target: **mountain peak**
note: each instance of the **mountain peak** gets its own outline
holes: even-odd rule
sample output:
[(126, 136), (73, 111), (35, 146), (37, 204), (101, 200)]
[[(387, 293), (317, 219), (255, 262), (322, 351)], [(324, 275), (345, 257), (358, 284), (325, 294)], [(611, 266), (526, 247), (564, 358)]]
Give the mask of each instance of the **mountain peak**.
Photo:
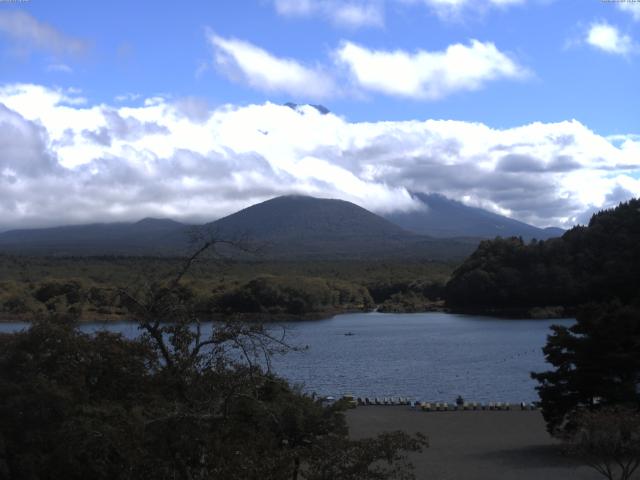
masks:
[(476, 237), (486, 238), (520, 236), (526, 239), (545, 239), (562, 235), (564, 231), (558, 228), (548, 228), (544, 229), (501, 215), (476, 207), (470, 207), (461, 202), (437, 193), (428, 193), (412, 192), (412, 197), (421, 202), (425, 208), (416, 211), (404, 212), (395, 212), (386, 216), (387, 219), (408, 230), (416, 233), (440, 238), (463, 237)]
[(146, 217), (134, 223), (134, 225), (143, 226), (155, 226), (153, 225), (162, 226), (160, 225), (166, 226), (170, 226), (172, 225), (177, 226), (182, 225), (181, 223), (171, 219), (163, 218)]
[(324, 106), (320, 104), (299, 104), (291, 102), (284, 103), (284, 105), (294, 110), (299, 113), (304, 113), (301, 111), (301, 107), (309, 106), (317, 110), (320, 114), (325, 115), (330, 113), (330, 110)]
[(359, 206), (345, 200), (320, 198), (295, 194), (276, 197), (254, 205), (214, 222), (216, 228), (236, 230), (240, 229), (259, 236), (268, 235), (280, 236), (284, 232), (295, 232), (297, 236), (348, 235), (406, 234), (412, 235), (399, 227)]

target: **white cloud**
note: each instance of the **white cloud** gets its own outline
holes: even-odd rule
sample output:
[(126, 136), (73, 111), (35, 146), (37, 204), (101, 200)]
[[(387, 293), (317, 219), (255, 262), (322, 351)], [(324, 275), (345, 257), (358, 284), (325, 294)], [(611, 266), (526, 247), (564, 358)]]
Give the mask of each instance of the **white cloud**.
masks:
[(218, 67), (233, 79), (245, 82), (252, 87), (263, 91), (284, 93), (298, 97), (320, 99), (336, 94), (336, 88), (331, 77), (318, 67), (308, 67), (293, 59), (277, 57), (263, 49), (245, 41), (229, 38), (224, 38), (208, 31), (208, 39), (214, 50), (215, 62)]
[(511, 6), (524, 4), (528, 0), (398, 0), (399, 2), (407, 4), (423, 4), (430, 8), (436, 15), (445, 20), (460, 19), (462, 15), (470, 11), (483, 12), (491, 8), (505, 8)]
[(422, 1), (422, 2), (437, 8), (455, 8), (457, 9), (468, 8), (472, 6), (478, 6), (483, 5), (487, 6), (502, 7), (526, 3), (525, 0), (404, 0), (407, 1)]
[(127, 102), (132, 102), (137, 100), (141, 98), (142, 96), (141, 94), (137, 93), (128, 92), (126, 93), (120, 94), (115, 96), (114, 99), (115, 101), (120, 103)]
[(393, 0), (332, 0), (272, 0), (278, 14), (289, 17), (318, 17), (323, 18), (338, 26), (354, 28), (363, 27), (383, 27), (385, 22), (385, 3), (393, 3), (403, 5), (424, 5), (443, 20), (459, 20), (471, 13), (483, 13), (491, 9), (504, 9), (512, 6), (525, 4), (528, 0)]
[(49, 72), (68, 73), (72, 73), (73, 69), (69, 66), (67, 64), (59, 63), (55, 63), (47, 66), (46, 69)]
[[(256, 89), (269, 92), (284, 93), (307, 100), (339, 96), (348, 92), (355, 96), (361, 96), (364, 90), (395, 96), (431, 100), (437, 100), (457, 92), (479, 90), (491, 81), (502, 79), (522, 79), (530, 73), (491, 42), (470, 41), (468, 45), (452, 44), (443, 51), (423, 51), (409, 52), (400, 50), (390, 51), (372, 50), (351, 42), (343, 42), (333, 53), (333, 65), (329, 67), (304, 65), (295, 59), (277, 57), (263, 49), (246, 41), (224, 38), (208, 31), (208, 39), (214, 50), (215, 63), (220, 70), (233, 80), (243, 82)], [(338, 86), (350, 83), (350, 87)]]
[(422, 50), (412, 53), (400, 50), (392, 51), (371, 50), (350, 42), (345, 42), (336, 52), (337, 61), (346, 66), (355, 84), (365, 89), (395, 96), (428, 99), (438, 99), (459, 91), (477, 90), (483, 87), (487, 82), (504, 78), (521, 78), (527, 74), (526, 70), (504, 53), (498, 50), (493, 43), (472, 40), (469, 45), (457, 44), (451, 45), (444, 51), (431, 52)]
[(604, 22), (596, 22), (591, 25), (586, 35), (586, 43), (598, 49), (610, 54), (627, 55), (633, 52), (636, 48), (630, 36), (621, 33), (616, 27)]
[(302, 17), (319, 16), (331, 21), (334, 25), (352, 28), (367, 27), (380, 27), (384, 25), (384, 14), (382, 0), (352, 0), (348, 1), (340, 0), (274, 0), (275, 10), (281, 15), (291, 17)]
[(434, 120), (393, 122), (351, 123), (333, 114), (323, 115), (310, 106), (294, 109), (269, 103), (240, 107), (229, 105), (211, 110), (196, 99), (174, 101), (158, 98), (146, 105), (132, 106), (89, 105), (76, 103), (77, 93), (30, 85), (0, 85), (0, 229), (23, 226), (138, 219), (148, 216), (167, 216), (184, 220), (210, 220), (280, 194), (298, 193), (346, 199), (378, 212), (415, 208), (408, 191), (437, 192), (538, 225), (570, 226), (589, 212), (640, 193), (640, 136), (629, 134), (603, 138), (576, 121), (548, 124), (536, 123), (499, 131), (479, 123)]
[(627, 2), (619, 2), (618, 7), (619, 9), (630, 14), (635, 21), (640, 21), (640, 2), (625, 1)]
[(48, 24), (41, 22), (26, 12), (17, 10), (0, 11), (0, 32), (11, 38), (19, 49), (37, 49), (47, 51), (59, 55), (76, 55), (84, 53), (88, 48), (88, 43), (81, 39), (72, 37), (67, 35)]

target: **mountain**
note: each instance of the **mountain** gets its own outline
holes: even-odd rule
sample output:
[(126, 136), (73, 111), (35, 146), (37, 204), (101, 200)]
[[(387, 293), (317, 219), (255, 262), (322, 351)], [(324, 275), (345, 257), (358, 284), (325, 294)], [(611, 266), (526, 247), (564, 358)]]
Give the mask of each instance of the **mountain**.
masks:
[(333, 199), (323, 199), (296, 195), (278, 197), (252, 206), (207, 225), (210, 230), (218, 232), (223, 238), (245, 236), (264, 246), (264, 250), (269, 256), (283, 258), (369, 258), (372, 254), (387, 257), (399, 257), (416, 256), (422, 258), (463, 258), (476, 246), (467, 242), (445, 242), (410, 232), (371, 212), (350, 202)]
[(317, 110), (317, 111), (323, 115), (330, 113), (330, 110), (326, 107), (320, 104), (297, 104), (292, 102), (288, 102), (284, 104), (284, 105), (300, 113), (303, 111), (299, 108), (301, 107), (308, 106), (312, 107)]
[(146, 218), (134, 223), (103, 223), (47, 228), (12, 230), (0, 234), (0, 251), (52, 255), (72, 255), (133, 254), (137, 255), (158, 253), (173, 248), (177, 248), (185, 241), (187, 225), (169, 219)]
[[(410, 258), (441, 260), (463, 259), (477, 247), (477, 242), (464, 240), (457, 241), (437, 239), (407, 231), (385, 219), (350, 202), (301, 196), (282, 196), (260, 203), (213, 222), (201, 226), (201, 230), (221, 238), (234, 239), (246, 238), (261, 251), (264, 257), (281, 259)], [(188, 232), (195, 227), (168, 220), (146, 219), (136, 223), (97, 224), (39, 229), (10, 231), (0, 235), (0, 252), (29, 253), (53, 255), (95, 255), (110, 254), (133, 255), (180, 255), (189, 251)]]
[(424, 208), (416, 211), (393, 213), (385, 216), (388, 220), (409, 231), (438, 238), (468, 237), (485, 238), (520, 236), (527, 241), (533, 238), (544, 239), (561, 236), (565, 231), (554, 227), (542, 229), (480, 208), (468, 206), (439, 194), (431, 194), (413, 193), (412, 196), (423, 204)]
[(245, 232), (256, 238), (280, 240), (292, 238), (309, 239), (323, 239), (369, 237), (400, 237), (415, 236), (381, 217), (350, 202), (333, 199), (322, 199), (308, 196), (293, 195), (274, 198), (247, 208), (209, 224), (223, 232)]

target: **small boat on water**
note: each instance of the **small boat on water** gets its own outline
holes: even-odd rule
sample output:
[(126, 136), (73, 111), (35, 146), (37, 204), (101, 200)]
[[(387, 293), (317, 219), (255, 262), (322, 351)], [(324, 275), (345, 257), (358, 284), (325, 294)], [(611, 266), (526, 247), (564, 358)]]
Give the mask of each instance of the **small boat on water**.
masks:
[(350, 331), (343, 334), (346, 336), (351, 336), (356, 335), (352, 332)]

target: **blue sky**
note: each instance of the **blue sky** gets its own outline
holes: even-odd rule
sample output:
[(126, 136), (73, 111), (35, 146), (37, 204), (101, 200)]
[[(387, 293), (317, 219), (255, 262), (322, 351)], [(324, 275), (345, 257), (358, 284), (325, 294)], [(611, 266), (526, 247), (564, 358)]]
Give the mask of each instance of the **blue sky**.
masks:
[[(36, 50), (26, 58), (15, 58), (4, 49), (2, 78), (6, 81), (77, 87), (91, 100), (105, 101), (129, 91), (148, 96), (165, 92), (178, 96), (197, 95), (208, 99), (214, 105), (224, 103), (249, 103), (266, 101), (321, 101), (332, 110), (354, 121), (421, 119), (431, 118), (479, 121), (495, 127), (508, 127), (537, 121), (552, 122), (575, 118), (603, 135), (634, 132), (638, 126), (640, 64), (634, 53), (613, 55), (581, 41), (592, 22), (606, 22), (640, 43), (639, 23), (613, 3), (590, 0), (535, 1), (479, 10), (469, 6), (450, 18), (443, 19), (435, 9), (418, 0), (412, 4), (394, 1), (379, 5), (383, 18), (380, 24), (356, 26), (335, 24), (327, 14), (279, 15), (272, 2), (255, 0), (171, 2), (104, 2), (31, 0), (27, 3), (3, 4), (3, 10), (21, 10), (73, 37), (87, 41), (87, 52), (75, 57)], [(211, 48), (204, 35), (207, 27), (220, 36), (245, 40), (277, 56), (295, 59), (306, 65), (331, 64), (331, 53), (345, 39), (378, 50), (439, 51), (454, 43), (466, 44), (471, 39), (493, 43), (531, 73), (521, 80), (497, 79), (477, 91), (460, 91), (433, 102), (367, 92), (365, 99), (347, 95), (336, 98), (308, 98), (299, 93), (258, 91), (220, 74), (213, 64)], [(68, 65), (74, 72), (46, 71), (49, 62)], [(3, 38), (5, 47), (11, 39)]]
[[(289, 163), (275, 159), (279, 149), (258, 143), (236, 147), (214, 142), (194, 151), (214, 171), (212, 152), (225, 151), (226, 161), (237, 165), (242, 155), (253, 154), (265, 159), (277, 185), (288, 175), (292, 191), (347, 198), (379, 211), (411, 207), (410, 190), (436, 190), (476, 205), (541, 225), (576, 223), (596, 209), (640, 193), (638, 169), (640, 93), (640, 3), (579, 0), (255, 0), (171, 2), (121, 1), (100, 2), (31, 0), (0, 2), (0, 101), (7, 109), (5, 122), (23, 122), (65, 178), (80, 178), (85, 172), (109, 169), (120, 161), (135, 169), (151, 154), (156, 162), (172, 162), (185, 135), (206, 135), (219, 139), (233, 112), (254, 112), (251, 120), (277, 131), (280, 126), (262, 110), (287, 102), (324, 104), (333, 112), (318, 126), (312, 112), (303, 120), (311, 128), (326, 128), (329, 136), (305, 151), (291, 139)], [(114, 208), (107, 200), (97, 206), (85, 201), (86, 191), (78, 190), (69, 204), (83, 204), (85, 213), (59, 219), (70, 221), (129, 218), (144, 214), (177, 215), (184, 211), (171, 198), (187, 195), (193, 206), (215, 201), (217, 206), (209, 214), (190, 207), (184, 218), (215, 216), (286, 190), (247, 188), (252, 172), (229, 170), (232, 194), (206, 199), (188, 188), (190, 179), (177, 186), (173, 196), (150, 198)], [(15, 195), (4, 206), (10, 225), (41, 225), (48, 213), (14, 183)], [(442, 173), (444, 166), (458, 165), (461, 173), (467, 163), (477, 169), (478, 185), (456, 183)], [(466, 139), (476, 124), (498, 133), (494, 145)], [(400, 142), (396, 157), (385, 155), (360, 162), (360, 151), (389, 149), (389, 139)], [(162, 134), (174, 148), (156, 152), (143, 137)], [(311, 158), (323, 163), (316, 178), (301, 167)], [(180, 111), (192, 120), (190, 134), (175, 120)], [(596, 195), (583, 193), (580, 181), (599, 184)], [(18, 168), (6, 163), (4, 177), (19, 179)], [(408, 147), (421, 134), (430, 151)], [(537, 188), (515, 187), (525, 173)], [(336, 186), (334, 167), (352, 181)], [(502, 151), (502, 157), (480, 158), (483, 147), (488, 152)], [(527, 202), (523, 196), (532, 191), (545, 199)], [(581, 140), (571, 147), (559, 139), (568, 137)], [(513, 182), (508, 187), (496, 187), (500, 181)], [(209, 129), (202, 132), (198, 126), (206, 121)], [(187, 180), (197, 174), (180, 172)], [(418, 169), (407, 174), (408, 163)], [(410, 180), (424, 177), (422, 185)], [(140, 181), (155, 181), (142, 175)]]

